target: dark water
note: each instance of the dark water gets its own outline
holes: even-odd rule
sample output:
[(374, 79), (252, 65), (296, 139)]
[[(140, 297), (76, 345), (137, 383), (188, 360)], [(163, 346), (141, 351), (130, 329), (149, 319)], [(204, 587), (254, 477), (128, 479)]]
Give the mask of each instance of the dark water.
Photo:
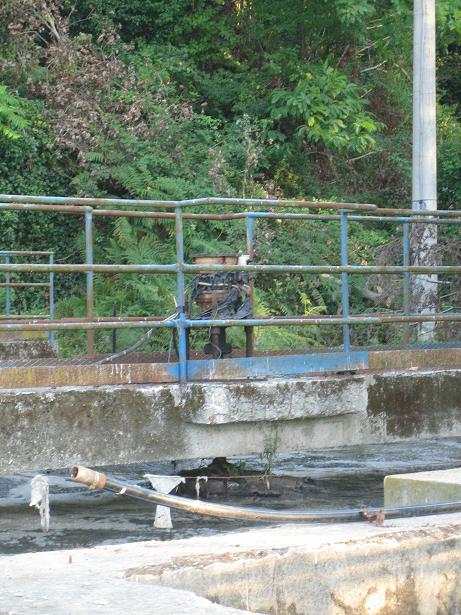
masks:
[[(50, 485), (51, 520), (49, 534), (41, 531), (38, 512), (28, 506), (32, 473), (0, 478), (0, 553), (5, 554), (89, 546), (145, 540), (168, 540), (213, 534), (226, 531), (240, 531), (250, 526), (241, 522), (195, 516), (179, 511), (172, 511), (174, 530), (168, 531), (153, 528), (155, 506), (108, 493), (92, 492), (68, 480), (66, 470), (47, 475)], [(363, 507), (381, 505), (383, 500), (383, 477), (388, 474), (456, 467), (461, 465), (461, 438), (435, 440), (387, 445), (379, 445), (301, 452), (278, 456), (273, 467), (273, 473), (311, 478), (304, 497), (282, 498), (266, 497), (228, 498), (225, 503), (274, 508), (299, 508), (317, 510)], [(205, 465), (209, 460), (196, 460), (178, 464), (175, 469), (171, 463), (133, 465), (104, 468), (107, 472), (129, 481), (142, 481), (143, 473), (175, 474), (182, 468), (197, 467), (201, 462)], [(262, 471), (263, 463), (259, 456), (239, 458), (244, 461), (246, 470)]]

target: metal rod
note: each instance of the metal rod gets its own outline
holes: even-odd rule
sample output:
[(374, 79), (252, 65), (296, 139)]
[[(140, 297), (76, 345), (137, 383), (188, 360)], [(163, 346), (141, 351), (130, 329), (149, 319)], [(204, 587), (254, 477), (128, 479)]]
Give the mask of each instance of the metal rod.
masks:
[(19, 287), (48, 287), (51, 285), (48, 283), (40, 283), (20, 282), (8, 282), (4, 283), (0, 283), (0, 287), (10, 288)]
[(236, 205), (267, 205), (273, 207), (294, 207), (324, 209), (371, 210), (377, 209), (377, 205), (369, 204), (307, 201), (299, 200), (272, 199), (211, 197), (174, 201), (125, 199), (104, 199), (46, 196), (24, 195), (4, 195), (0, 195), (0, 200), (6, 204), (10, 203), (23, 204), (52, 204), (90, 206), (94, 207), (107, 205), (130, 206), (158, 206), (168, 208), (172, 208), (202, 205), (217, 205), (221, 204)]
[[(256, 273), (304, 273), (308, 274), (323, 273), (339, 274), (344, 272), (355, 275), (359, 274), (363, 275), (379, 273), (386, 274), (401, 274), (407, 271), (411, 273), (461, 273), (461, 265), (434, 266), (428, 267), (422, 265), (406, 267), (399, 265), (386, 265), (382, 266), (368, 265), (348, 265), (347, 267), (331, 265), (213, 265), (209, 264), (193, 265), (184, 262), (183, 269), (184, 273), (202, 273), (210, 271), (246, 271)], [(143, 273), (147, 274), (158, 273), (168, 274), (177, 272), (177, 264), (165, 265), (94, 265), (78, 264), (74, 265), (16, 264), (7, 265), (0, 263), (0, 272), (18, 273), (16, 272), (36, 273), (53, 271), (57, 273), (85, 273), (91, 271), (95, 273)]]
[[(170, 208), (201, 205), (217, 205), (221, 204), (236, 205), (266, 205), (272, 207), (292, 207), (320, 209), (337, 209), (375, 211), (380, 215), (428, 216), (461, 217), (461, 210), (415, 211), (402, 208), (379, 208), (373, 204), (305, 201), (299, 200), (269, 199), (246, 199), (211, 197), (178, 201), (122, 199), (103, 199), (64, 197), (21, 195), (0, 195), (0, 207), (5, 206), (17, 205), (20, 210), (23, 205), (34, 204), (43, 204), (48, 206), (40, 210), (51, 211), (50, 205), (63, 205), (62, 211), (70, 213), (69, 206), (75, 207), (82, 206), (90, 207), (109, 206), (133, 206), (148, 207), (152, 206)], [(76, 208), (73, 213), (78, 213)]]
[[(453, 219), (461, 216), (461, 212), (447, 211), (437, 211), (428, 219), (417, 217), (417, 213), (410, 210), (385, 210), (377, 209), (378, 213), (384, 215), (350, 215), (349, 219), (354, 221), (387, 222), (401, 223), (407, 221), (413, 224), (461, 224), (461, 220)], [(291, 220), (304, 219), (309, 220), (340, 221), (340, 215), (334, 214), (314, 214), (283, 212), (278, 213), (272, 212), (239, 212), (226, 214), (198, 213), (183, 213), (183, 219), (192, 220), (228, 221), (242, 219), (247, 217), (256, 218), (264, 218), (281, 220), (286, 219)], [(158, 212), (138, 210), (111, 210), (102, 209), (93, 211), (93, 216), (108, 217), (175, 219), (175, 214), (171, 212)], [(37, 211), (48, 211), (83, 215), (89, 208), (85, 208), (67, 205), (54, 208), (49, 205), (32, 207)], [(45, 255), (49, 252), (41, 251), (8, 251), (12, 254), (35, 255)], [(0, 205), (5, 209), (25, 209), (19, 204), (11, 204), (5, 203)], [(439, 213), (443, 215), (450, 215), (453, 217), (437, 219)], [(407, 215), (391, 215), (391, 213), (401, 212)], [(29, 205), (28, 209), (33, 209)]]
[[(354, 221), (385, 222), (402, 223), (407, 221), (413, 224), (461, 224), (461, 212), (457, 210), (440, 210), (432, 212), (414, 211), (403, 209), (383, 209), (376, 209), (379, 215), (350, 215), (349, 219)], [(182, 219), (219, 221), (236, 220), (248, 217), (257, 218), (282, 219), (298, 219), (332, 221), (340, 221), (340, 215), (334, 214), (314, 214), (283, 212), (278, 213), (272, 212), (238, 212), (226, 214), (198, 213), (184, 213)], [(138, 210), (112, 210), (102, 209), (93, 211), (93, 216), (108, 217), (175, 219), (175, 214), (171, 212), (157, 212)], [(92, 208), (67, 205), (61, 206), (1, 203), (0, 208), (7, 209), (17, 209), (66, 213), (74, 215), (82, 215)], [(8, 251), (12, 254), (36, 255), (49, 253), (42, 251)], [(439, 214), (446, 217), (439, 218)]]
[[(55, 295), (54, 278), (55, 274), (51, 271), (49, 274), (49, 284), (50, 288), (49, 293), (49, 307), (50, 319), (54, 321), (55, 315)], [(55, 347), (55, 332), (50, 330), (49, 335), (49, 339), (51, 346)], [(49, 264), (52, 265), (54, 264), (54, 254), (50, 252), (49, 259)]]
[(101, 273), (174, 273), (177, 271), (176, 264), (166, 265), (161, 264), (155, 265), (120, 265), (98, 264), (94, 265), (86, 264), (56, 264), (52, 265), (46, 264), (28, 264), (22, 263), (20, 264), (0, 264), (0, 271), (5, 272), (22, 272), (35, 273), (39, 272), (74, 273), (84, 273), (88, 272)]
[[(87, 265), (93, 265), (93, 247), (92, 224), (92, 214), (91, 210), (85, 212), (85, 261)], [(93, 294), (93, 271), (89, 270), (86, 275), (86, 315), (89, 320), (92, 320), (94, 315)], [(88, 330), (87, 335), (87, 354), (91, 356), (94, 355), (94, 333), (92, 330)]]
[[(315, 317), (257, 318), (241, 320), (192, 320), (184, 319), (183, 324), (184, 328), (235, 327), (286, 326), (310, 326), (317, 325), (321, 326), (342, 325), (406, 323), (439, 322), (461, 322), (461, 313), (446, 313), (440, 314), (412, 315), (406, 316), (402, 314), (373, 316), (351, 316), (347, 319), (334, 316)], [(169, 320), (152, 321), (142, 319), (138, 320), (123, 320), (71, 321), (57, 320), (49, 322), (35, 322), (31, 320), (24, 322), (0, 322), (0, 331), (36, 330), (40, 331), (59, 330), (85, 330), (108, 329), (160, 328), (164, 327), (173, 328), (177, 327), (177, 320)], [(43, 318), (41, 316), (31, 318)]]
[[(137, 317), (94, 317), (92, 322), (160, 322), (164, 320), (164, 317), (159, 317), (153, 316), (145, 317), (141, 316)], [(45, 318), (49, 319), (49, 316), (44, 316), (43, 314), (31, 315), (23, 314), (25, 315), (10, 315), (7, 319), (7, 315), (0, 316), (0, 318), (7, 321), (12, 320), (17, 320), (32, 321), (36, 319), (41, 319)], [(67, 322), (84, 323), (89, 321), (84, 317), (68, 317), (49, 321), (52, 323)]]
[[(207, 264), (190, 264), (184, 263), (183, 268), (184, 273), (192, 273), (226, 271), (242, 271), (258, 273), (297, 273), (314, 274), (321, 273), (340, 274), (344, 272), (351, 274), (401, 274), (407, 271), (411, 273), (428, 273), (451, 274), (461, 273), (461, 265), (439, 266), (368, 266), (349, 265), (345, 267), (341, 266), (319, 265), (233, 265)], [(83, 264), (6, 264), (0, 263), (0, 272), (23, 272), (34, 273), (41, 272), (72, 273), (120, 273), (131, 274), (135, 273), (150, 274), (160, 273), (165, 274), (172, 274), (177, 272), (177, 264), (139, 264), (135, 265)]]
[[(403, 275), (403, 303), (404, 315), (410, 315), (410, 274), (406, 271)], [(410, 264), (410, 252), (409, 229), (408, 221), (403, 224), (403, 263), (404, 267), (408, 267)], [(410, 332), (409, 325), (405, 323), (403, 340), (404, 344), (409, 344)]]
[[(117, 352), (117, 331), (114, 327), (114, 329), (112, 329), (111, 340), (112, 354), (116, 354)], [(115, 303), (114, 303), (112, 307), (112, 316), (114, 320), (117, 315), (117, 307)]]
[(20, 323), (16, 322), (12, 323), (4, 322), (0, 322), (0, 331), (40, 331), (61, 330), (90, 331), (102, 329), (115, 329), (154, 328), (168, 327), (172, 328), (176, 327), (176, 321), (157, 321), (151, 322), (143, 320), (136, 321), (125, 321), (121, 320), (113, 321), (93, 321), (73, 322), (56, 320), (51, 322), (36, 322), (29, 320), (29, 321)]
[[(142, 218), (154, 218), (175, 220), (175, 213), (171, 212), (163, 212), (139, 210), (119, 210), (95, 209), (92, 216), (107, 217)], [(237, 213), (222, 214), (202, 213), (183, 213), (183, 220), (207, 220), (226, 221), (243, 219), (247, 216), (246, 212), (241, 212)]]
[(437, 218), (438, 217), (450, 217), (457, 218), (461, 217), (461, 210), (438, 210), (436, 211), (412, 210), (400, 208), (392, 209), (394, 208), (379, 208), (375, 211), (381, 215), (386, 215), (394, 216), (399, 215), (417, 217), (424, 216)]
[(315, 325), (341, 325), (402, 323), (407, 322), (411, 323), (430, 322), (454, 322), (461, 321), (461, 313), (446, 313), (442, 314), (406, 315), (399, 314), (365, 316), (361, 315), (350, 315), (348, 319), (332, 316), (298, 317), (276, 318), (264, 318), (240, 320), (223, 319), (219, 320), (187, 320), (186, 325), (192, 328), (203, 327), (258, 326), (282, 326)]
[(35, 211), (39, 211), (58, 212), (76, 215), (83, 215), (87, 210), (91, 209), (90, 207), (68, 206), (50, 205), (46, 205), (22, 203), (0, 203), (0, 209), (14, 210)]
[(55, 254), (51, 251), (27, 251), (5, 250), (0, 250), (0, 254), (1, 256), (6, 255), (11, 255), (15, 256), (22, 255), (40, 255), (47, 256), (51, 254)]
[[(6, 285), (5, 310), (8, 316), (11, 314), (11, 293), (9, 283), (10, 285), (10, 273), (6, 273), (5, 278), (7, 286)], [(6, 256), (5, 257), (5, 262), (6, 264), (10, 264), (11, 260), (10, 256), (8, 255)]]
[[(349, 215), (349, 220), (357, 221), (361, 221), (401, 223), (407, 222), (411, 224), (440, 225), (444, 224), (457, 225), (461, 224), (461, 219), (446, 218), (438, 219), (436, 217), (438, 212), (436, 212), (433, 219), (432, 217), (420, 218), (405, 216), (393, 216), (355, 215), (353, 214)], [(328, 216), (328, 218), (332, 218), (335, 216)]]
[(277, 510), (251, 507), (231, 506), (166, 494), (141, 487), (137, 485), (108, 476), (102, 472), (98, 472), (82, 466), (74, 466), (71, 470), (71, 478), (75, 481), (85, 485), (90, 488), (109, 491), (121, 495), (146, 501), (195, 514), (232, 519), (238, 519), (253, 522), (281, 522), (294, 523), (356, 521), (366, 521), (369, 515), (377, 514), (381, 509), (387, 518), (393, 518), (405, 516), (452, 512), (461, 510), (461, 501), (441, 502), (408, 506), (361, 509), (348, 509), (319, 511), (301, 510)]
[(6, 314), (1, 315), (0, 313), (0, 320), (10, 321), (13, 320), (21, 320), (28, 321), (38, 319), (49, 319), (50, 317), (49, 315), (39, 314), (35, 315), (21, 314), (13, 314), (15, 315), (9, 314), (10, 315)]
[[(355, 265), (341, 266), (319, 265), (246, 265), (196, 264), (184, 264), (184, 272), (189, 273), (211, 272), (222, 271), (241, 271), (267, 273), (303, 273), (310, 274), (323, 273), (340, 274), (344, 272), (351, 274), (401, 274), (407, 271), (411, 273), (461, 273), (461, 266), (457, 265), (443, 266), (392, 266)], [(5, 266), (0, 265), (0, 270)]]
[[(282, 220), (306, 220), (331, 222), (336, 221), (340, 221), (340, 215), (334, 214), (314, 214), (283, 212), (278, 213), (274, 212), (240, 212), (236, 213), (225, 214), (197, 213), (183, 213), (183, 220), (222, 221), (229, 221), (250, 218), (258, 218)], [(348, 219), (354, 221), (373, 222), (398, 223), (409, 222), (412, 224), (461, 224), (461, 220), (450, 218), (435, 219), (429, 218), (413, 218), (410, 216), (359, 215), (351, 214)], [(143, 218), (168, 219), (175, 220), (175, 214), (171, 212), (157, 212), (137, 210), (108, 210), (102, 209), (93, 211), (93, 216), (108, 217)]]
[[(347, 212), (344, 210), (341, 211), (341, 264), (344, 268), (348, 266), (348, 227)], [(348, 273), (344, 271), (341, 275), (342, 305), (342, 314), (344, 319), (349, 319), (349, 296)], [(350, 353), (350, 330), (348, 324), (343, 324), (343, 335), (344, 353)]]
[(177, 305), (178, 317), (176, 321), (178, 333), (178, 342), (179, 376), (180, 383), (184, 384), (187, 380), (187, 340), (185, 322), (185, 305), (184, 270), (184, 242), (183, 231), (182, 210), (178, 206), (175, 211), (176, 219), (175, 225), (176, 231), (176, 256), (177, 278)]
[[(412, 224), (461, 224), (461, 220), (450, 218), (437, 219), (437, 212), (434, 213), (434, 218), (429, 217), (419, 219), (416, 215), (411, 216), (411, 210), (399, 210), (409, 212), (407, 216), (403, 215), (399, 216), (366, 214), (349, 214), (348, 218), (352, 221), (372, 222), (399, 223), (408, 222)], [(336, 214), (316, 214), (294, 213), (280, 212), (282, 213), (268, 212), (245, 212), (240, 214), (231, 214), (228, 216), (222, 216), (222, 219), (231, 219), (244, 216), (254, 218), (264, 218), (281, 220), (285, 219), (289, 219), (297, 220), (301, 219), (323, 221), (340, 221), (341, 216)], [(199, 216), (203, 219), (209, 214), (188, 214), (191, 218)], [(381, 213), (380, 208), (376, 212)], [(393, 212), (398, 210), (389, 210)], [(458, 216), (461, 217), (461, 212)]]
[[(254, 223), (256, 218), (252, 216), (247, 216), (246, 221), (246, 247), (248, 256), (251, 262), (254, 260)], [(247, 326), (245, 327), (246, 345), (246, 357), (252, 357), (254, 353), (254, 332), (253, 327)], [(254, 277), (252, 273), (248, 274), (249, 290), (250, 312), (253, 317), (254, 315)]]

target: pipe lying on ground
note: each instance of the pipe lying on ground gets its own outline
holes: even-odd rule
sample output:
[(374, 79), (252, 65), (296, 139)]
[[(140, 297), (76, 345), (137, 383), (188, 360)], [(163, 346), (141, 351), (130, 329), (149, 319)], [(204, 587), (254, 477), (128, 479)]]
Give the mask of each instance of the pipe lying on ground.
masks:
[(93, 489), (102, 489), (119, 494), (186, 511), (191, 513), (230, 519), (237, 519), (255, 522), (272, 522), (297, 523), (320, 522), (361, 521), (369, 519), (382, 511), (387, 518), (447, 513), (461, 511), (461, 501), (445, 502), (417, 505), (396, 507), (359, 509), (348, 509), (327, 511), (277, 510), (223, 505), (166, 494), (154, 491), (110, 477), (103, 473), (80, 466), (74, 466), (71, 470), (71, 479), (84, 484)]

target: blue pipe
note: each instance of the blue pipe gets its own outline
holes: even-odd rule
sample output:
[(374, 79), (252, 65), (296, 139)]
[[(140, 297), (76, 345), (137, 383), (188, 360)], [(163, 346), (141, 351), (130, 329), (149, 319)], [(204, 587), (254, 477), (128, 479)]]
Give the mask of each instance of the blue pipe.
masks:
[[(348, 237), (348, 224), (347, 213), (345, 210), (341, 210), (341, 266), (346, 267), (348, 266), (348, 247), (347, 243)], [(342, 315), (344, 319), (349, 319), (349, 296), (348, 273), (343, 271), (341, 275), (342, 303)], [(343, 324), (343, 335), (344, 353), (350, 353), (350, 328), (348, 324)]]
[(187, 383), (187, 344), (185, 308), (184, 260), (184, 242), (183, 229), (182, 210), (180, 206), (175, 209), (176, 217), (176, 257), (177, 279), (177, 303), (178, 317), (177, 321), (178, 337), (179, 369), (179, 379), (182, 384)]
[[(90, 210), (85, 212), (85, 265), (93, 265), (93, 249), (92, 226), (92, 211)], [(93, 271), (87, 271), (86, 276), (86, 315), (89, 320), (92, 320), (94, 316), (93, 295), (94, 276)], [(94, 354), (94, 335), (93, 331), (87, 331), (87, 351), (90, 356)]]
[[(403, 227), (403, 267), (409, 267), (410, 263), (410, 252), (409, 229), (409, 224), (404, 222)], [(410, 311), (410, 273), (406, 270), (403, 275), (404, 289), (404, 313), (409, 315)]]
[[(406, 270), (403, 274), (403, 308), (405, 316), (410, 314), (410, 273)], [(410, 251), (409, 228), (409, 223), (405, 222), (403, 225), (403, 267), (409, 267), (410, 263)], [(410, 335), (409, 325), (407, 323), (404, 327), (404, 337), (403, 341), (406, 345), (409, 343)]]
[[(54, 321), (55, 315), (55, 300), (54, 277), (55, 273), (51, 271), (49, 275), (49, 309), (50, 319)], [(55, 345), (55, 332), (50, 330), (49, 335), (50, 344), (54, 347)], [(50, 253), (49, 258), (49, 264), (52, 265), (54, 264), (54, 255)]]
[[(5, 298), (6, 304), (5, 302), (6, 313), (8, 316), (11, 315), (11, 289), (10, 287), (6, 287), (6, 300)], [(10, 274), (6, 272), (5, 279), (6, 283), (10, 283)], [(10, 256), (6, 256), (4, 258), (6, 264), (10, 264), (11, 260)]]

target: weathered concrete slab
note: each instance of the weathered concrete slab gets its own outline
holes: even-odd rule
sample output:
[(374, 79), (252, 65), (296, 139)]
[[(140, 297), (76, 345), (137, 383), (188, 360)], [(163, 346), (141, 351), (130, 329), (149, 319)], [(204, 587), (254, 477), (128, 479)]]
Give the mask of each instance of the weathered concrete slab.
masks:
[(392, 475), (385, 477), (384, 485), (385, 505), (390, 506), (421, 504), (435, 502), (461, 501), (461, 468), (455, 468), (446, 470), (432, 471)]
[[(97, 364), (86, 356), (80, 365), (75, 359), (58, 359), (41, 364), (29, 362), (12, 366), (0, 364), (0, 388), (29, 388), (75, 386), (94, 386), (128, 384), (148, 384), (177, 382), (179, 378), (177, 363), (148, 362), (147, 360), (139, 360), (140, 354), (137, 361), (129, 356), (122, 364)], [(279, 378), (282, 373), (286, 378), (305, 377), (322, 373), (333, 375), (346, 369), (347, 363), (341, 353), (329, 353), (282, 356), (261, 356), (250, 358), (199, 361), (195, 360), (189, 363), (189, 381), (244, 381), (248, 379), (259, 380), (270, 378)], [(413, 370), (458, 368), (461, 364), (461, 348), (444, 348), (439, 349), (405, 350), (389, 350), (354, 352), (354, 369), (388, 370), (403, 369)], [(24, 352), (19, 344), (17, 351), (11, 352), (3, 358), (36, 358), (40, 356), (55, 357), (53, 353), (34, 354), (33, 350), (27, 351), (24, 344)]]
[(172, 459), (186, 459), (262, 452), (271, 448), (281, 452), (362, 444), (393, 442), (405, 439), (461, 436), (461, 369), (417, 372), (387, 372), (350, 376), (313, 377), (300, 379), (221, 383), (193, 383), (183, 387), (176, 384), (26, 389), (0, 391), (0, 473), (12, 473), (24, 470), (65, 467), (73, 464), (98, 465)]
[(428, 349), (395, 349), (389, 350), (369, 351), (368, 356), (368, 367), (373, 370), (406, 369), (430, 369), (455, 368), (461, 366), (461, 348), (432, 348)]
[(146, 363), (95, 365), (67, 365), (63, 363), (51, 366), (31, 366), (0, 367), (0, 389), (17, 388), (25, 388), (79, 386), (93, 386), (127, 384), (149, 384), (159, 382), (164, 383), (177, 381), (177, 377), (165, 369), (165, 364)]
[(461, 514), (436, 517), (394, 520), (379, 528), (367, 523), (273, 527), (223, 535), (168, 542), (157, 541), (66, 551), (39, 553), (0, 558), (0, 577), (2, 581), (0, 613), (4, 615), (75, 615), (107, 613), (122, 615), (129, 611), (132, 615), (228, 614), (239, 612), (310, 615), (410, 615), (458, 614), (461, 600)]
[(68, 562), (63, 562), (63, 570), (56, 571), (55, 581), (33, 578), (29, 578), (26, 589), (21, 583), (16, 590), (14, 585), (6, 588), (3, 583), (0, 599), (0, 615), (127, 615), (244, 615), (245, 611), (215, 604), (191, 592), (168, 588), (154, 588), (144, 585), (136, 584), (114, 578), (102, 578), (97, 572), (92, 580), (86, 574), (81, 578), (66, 574), (65, 566)]

